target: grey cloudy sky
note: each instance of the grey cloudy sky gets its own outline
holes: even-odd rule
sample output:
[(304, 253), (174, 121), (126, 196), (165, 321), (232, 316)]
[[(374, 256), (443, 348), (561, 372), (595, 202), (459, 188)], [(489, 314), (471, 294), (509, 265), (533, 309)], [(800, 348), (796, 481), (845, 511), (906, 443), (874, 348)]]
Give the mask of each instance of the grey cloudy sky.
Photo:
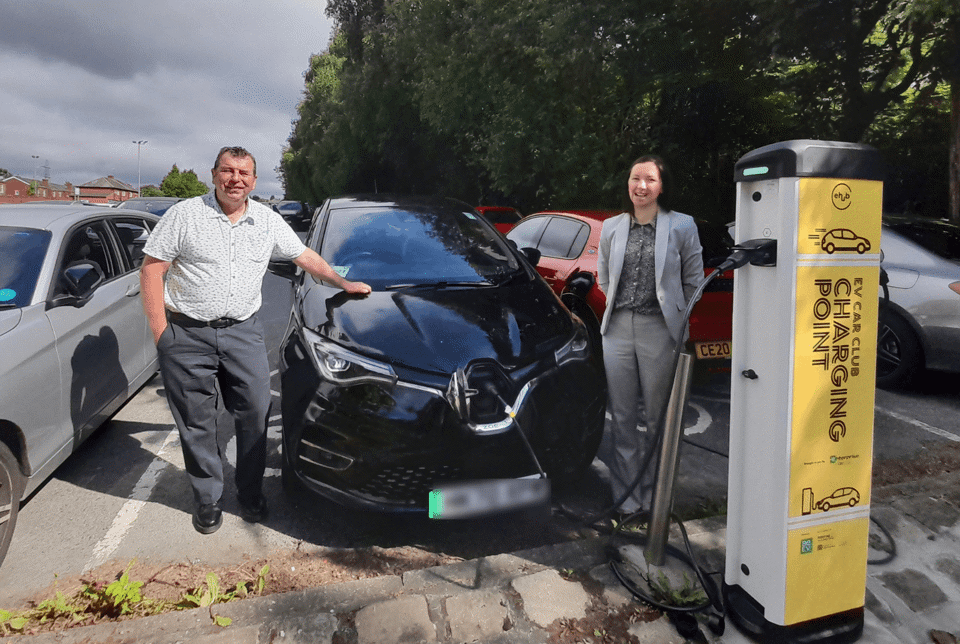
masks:
[(282, 186), (275, 171), (301, 99), (309, 56), (327, 48), (332, 26), (324, 14), (326, 0), (0, 0), (0, 167), (25, 178), (49, 176), (53, 183), (78, 185), (109, 174), (136, 187), (138, 178), (137, 140), (149, 141), (140, 148), (141, 183), (158, 185), (174, 163), (182, 170), (194, 169), (203, 182), (211, 186), (209, 168), (222, 145), (243, 145), (258, 158), (257, 195), (282, 197)]

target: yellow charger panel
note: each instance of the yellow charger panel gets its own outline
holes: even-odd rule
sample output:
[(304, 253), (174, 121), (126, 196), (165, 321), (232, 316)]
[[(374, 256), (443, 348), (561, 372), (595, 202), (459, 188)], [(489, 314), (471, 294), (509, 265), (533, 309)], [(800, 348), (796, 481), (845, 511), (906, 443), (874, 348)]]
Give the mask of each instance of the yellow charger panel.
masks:
[(868, 146), (838, 142), (790, 141), (761, 148), (745, 155), (736, 165), (737, 195), (736, 241), (739, 245), (754, 240), (777, 240), (776, 265), (744, 265), (734, 276), (734, 302), (727, 543), (724, 595), (729, 617), (740, 629), (762, 642), (854, 642), (862, 635), (866, 572), (872, 458), (882, 199), (881, 163), (878, 152)]

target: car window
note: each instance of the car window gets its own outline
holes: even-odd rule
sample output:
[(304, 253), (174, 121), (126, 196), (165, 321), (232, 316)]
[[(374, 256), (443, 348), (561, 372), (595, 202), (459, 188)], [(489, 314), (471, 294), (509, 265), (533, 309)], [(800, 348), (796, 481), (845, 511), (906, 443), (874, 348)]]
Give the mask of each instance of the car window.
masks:
[(563, 217), (551, 217), (537, 247), (544, 256), (567, 259), (578, 257), (582, 251), (589, 234), (589, 226), (579, 221)]
[(960, 261), (960, 227), (945, 222), (917, 220), (904, 220), (906, 221), (887, 222), (887, 226), (926, 249), (942, 258), (954, 261)]
[(536, 217), (521, 222), (512, 228), (506, 235), (508, 239), (516, 243), (518, 248), (536, 248), (540, 240), (545, 222), (550, 218), (546, 217)]
[(516, 271), (519, 264), (502, 239), (484, 222), (472, 212), (385, 208), (340, 208), (330, 210), (321, 243), (320, 253), (337, 272), (347, 279), (365, 281), (375, 288), (394, 285), (445, 282), (482, 282)]
[(111, 221), (120, 241), (121, 252), (122, 253), (126, 271), (138, 269), (142, 263), (144, 255), (143, 249), (150, 233), (150, 228), (143, 219), (135, 218), (116, 218)]
[(15, 227), (0, 227), (0, 308), (23, 307), (30, 303), (35, 291), (38, 277), (52, 237), (51, 232)]
[[(67, 239), (59, 266), (58, 274), (65, 268), (80, 262), (90, 262), (100, 267), (106, 280), (113, 278), (120, 274), (118, 259), (115, 255), (110, 242), (110, 238), (103, 221), (98, 221), (84, 224), (72, 232)], [(65, 294), (69, 292), (63, 283), (57, 285), (57, 294)]]

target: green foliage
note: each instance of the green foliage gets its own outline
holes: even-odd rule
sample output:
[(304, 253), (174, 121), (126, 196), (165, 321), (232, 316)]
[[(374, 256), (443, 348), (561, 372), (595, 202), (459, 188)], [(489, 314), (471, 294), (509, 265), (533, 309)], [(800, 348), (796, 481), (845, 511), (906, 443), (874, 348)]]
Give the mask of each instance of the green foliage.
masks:
[(210, 190), (208, 186), (199, 180), (196, 174), (193, 170), (189, 170), (181, 172), (175, 163), (170, 172), (166, 175), (161, 183), (160, 188), (164, 196), (187, 198), (206, 194)]
[(163, 192), (159, 189), (153, 186), (145, 186), (141, 188), (140, 197), (153, 197), (164, 196)]
[[(698, 0), (653, 0), (642, 5), (594, 0), (562, 4), (524, 0), (330, 0), (328, 12), (338, 30), (327, 51), (311, 58), (302, 104), (280, 166), (288, 197), (316, 202), (335, 193), (369, 191), (448, 194), (472, 203), (508, 202), (526, 212), (547, 207), (619, 207), (629, 161), (643, 153), (660, 153), (672, 166), (680, 188), (677, 209), (722, 223), (734, 217), (733, 165), (747, 151), (779, 140), (806, 138), (875, 142), (886, 155), (900, 159), (908, 146), (888, 133), (905, 131), (937, 168), (923, 167), (933, 177), (945, 176), (946, 142), (929, 126), (950, 110), (945, 104), (929, 105), (921, 127), (903, 110), (912, 95), (939, 90), (946, 78), (957, 15), (954, 0), (871, 0), (812, 4), (804, 0), (728, 0), (706, 4)], [(944, 192), (939, 178), (929, 189)]]
[[(30, 632), (46, 625), (53, 624), (60, 628), (131, 616), (140, 617), (166, 612), (211, 606), (255, 595), (262, 595), (266, 587), (269, 565), (264, 566), (248, 588), (248, 582), (241, 582), (231, 589), (222, 588), (216, 573), (209, 573), (201, 586), (184, 593), (179, 601), (173, 602), (152, 599), (142, 595), (143, 582), (131, 580), (129, 571), (133, 564), (133, 560), (118, 580), (108, 584), (100, 582), (86, 584), (70, 598), (58, 590), (52, 598), (41, 601), (36, 607), (22, 611), (8, 611), (0, 609), (0, 635), (6, 635)], [(211, 617), (216, 625), (223, 627), (230, 626), (230, 619), (213, 613), (211, 607)]]
[(706, 594), (684, 571), (683, 576), (683, 585), (675, 589), (669, 578), (662, 570), (656, 573), (643, 576), (653, 594), (653, 599), (662, 604), (670, 606), (683, 607), (695, 606), (705, 603), (708, 599)]

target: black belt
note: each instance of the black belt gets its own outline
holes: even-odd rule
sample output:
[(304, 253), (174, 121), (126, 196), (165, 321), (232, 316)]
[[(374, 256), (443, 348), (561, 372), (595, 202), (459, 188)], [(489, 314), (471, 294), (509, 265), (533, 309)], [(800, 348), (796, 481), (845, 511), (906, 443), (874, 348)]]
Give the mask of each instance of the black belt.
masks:
[(243, 321), (231, 318), (219, 318), (208, 321), (203, 321), (195, 319), (178, 312), (168, 311), (168, 317), (169, 321), (183, 327), (208, 327), (218, 329), (227, 328)]

